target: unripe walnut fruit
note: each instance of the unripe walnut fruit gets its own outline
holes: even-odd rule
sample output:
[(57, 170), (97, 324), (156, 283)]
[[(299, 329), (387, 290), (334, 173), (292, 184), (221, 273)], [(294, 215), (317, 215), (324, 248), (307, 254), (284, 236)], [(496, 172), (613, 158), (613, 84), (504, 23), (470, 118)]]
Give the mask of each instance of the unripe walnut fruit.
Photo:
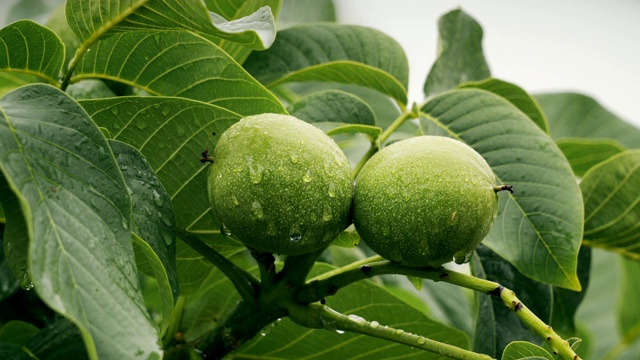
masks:
[(494, 174), (484, 158), (468, 145), (454, 139), (437, 136), (418, 136), (397, 142), (383, 149), (372, 157), (364, 166), (356, 179), (354, 201), (354, 224), (363, 241), (373, 250), (386, 259), (408, 266), (423, 267), (437, 267), (454, 259), (459, 263), (466, 262), (477, 246), (488, 233), (497, 214), (498, 206)]
[(243, 118), (224, 132), (215, 147), (208, 185), (209, 198), (213, 209), (226, 231), (252, 249), (266, 252), (290, 255), (307, 253), (326, 247), (338, 233), (348, 226), (353, 190), (351, 166), (343, 152), (331, 138), (317, 128), (292, 116), (272, 114), (262, 114)]

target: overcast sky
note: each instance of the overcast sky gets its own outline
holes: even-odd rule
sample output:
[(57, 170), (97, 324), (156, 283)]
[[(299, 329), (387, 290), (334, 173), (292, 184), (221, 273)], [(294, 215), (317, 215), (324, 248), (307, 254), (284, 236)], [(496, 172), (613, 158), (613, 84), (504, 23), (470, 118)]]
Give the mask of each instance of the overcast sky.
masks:
[(515, 83), (530, 92), (575, 91), (590, 95), (622, 118), (640, 126), (640, 7), (640, 0), (532, 0), (526, 1), (504, 0), (335, 0), (339, 22), (375, 27), (395, 38), (403, 47), (409, 59), (410, 71), (409, 97), (411, 101), (421, 101), (423, 83), (437, 53), (437, 19), (446, 12), (459, 7), (477, 20), (484, 29), (484, 50), (493, 76)]

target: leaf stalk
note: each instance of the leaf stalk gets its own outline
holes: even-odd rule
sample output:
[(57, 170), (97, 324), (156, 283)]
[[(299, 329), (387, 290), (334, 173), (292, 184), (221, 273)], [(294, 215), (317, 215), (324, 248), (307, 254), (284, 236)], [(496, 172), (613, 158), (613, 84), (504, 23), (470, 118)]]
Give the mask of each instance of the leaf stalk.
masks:
[(392, 274), (418, 277), (435, 281), (442, 281), (487, 294), (499, 297), (508, 309), (514, 311), (521, 321), (537, 335), (543, 338), (560, 357), (565, 360), (577, 360), (581, 359), (573, 350), (568, 342), (560, 337), (551, 327), (546, 324), (525, 306), (517, 297), (515, 292), (495, 282), (478, 278), (441, 267), (437, 268), (421, 268), (407, 267), (387, 261), (380, 261), (357, 268), (344, 271), (339, 271), (334, 275), (318, 280), (312, 280), (298, 292), (297, 299), (302, 303), (312, 303), (334, 294), (337, 290), (355, 282), (375, 276)]
[(178, 236), (186, 243), (207, 260), (217, 267), (233, 284), (243, 300), (251, 304), (255, 304), (257, 300), (256, 290), (260, 285), (258, 280), (250, 274), (237, 266), (232, 262), (210, 247), (194, 235), (190, 234), (185, 230), (178, 230)]
[(477, 353), (402, 330), (379, 324), (380, 323), (374, 321), (370, 322), (361, 317), (354, 315), (346, 315), (338, 312), (324, 305), (315, 303), (307, 305), (297, 305), (293, 304), (288, 308), (291, 319), (298, 324), (306, 327), (323, 329), (331, 331), (347, 331), (387, 340), (442, 355), (448, 358), (463, 360), (488, 360), (493, 358), (484, 354)]
[(388, 128), (383, 131), (380, 135), (377, 140), (371, 142), (371, 146), (356, 166), (353, 172), (354, 179), (358, 175), (365, 163), (379, 150), (389, 137), (391, 135), (408, 119), (416, 118), (419, 114), (415, 112), (415, 105), (411, 111), (404, 110), (389, 126)]

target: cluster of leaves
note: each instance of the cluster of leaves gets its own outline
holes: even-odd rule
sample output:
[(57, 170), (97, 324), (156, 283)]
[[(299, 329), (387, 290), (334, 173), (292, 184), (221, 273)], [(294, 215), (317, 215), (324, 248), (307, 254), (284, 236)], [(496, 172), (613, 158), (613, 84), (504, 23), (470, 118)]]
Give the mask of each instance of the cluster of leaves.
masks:
[[(573, 319), (589, 285), (602, 298), (591, 301), (591, 319), (610, 318), (604, 307), (611, 299), (602, 289), (611, 289), (610, 271), (620, 271), (619, 344), (609, 356), (614, 357), (638, 341), (640, 308), (623, 300), (636, 298), (639, 250), (640, 198), (640, 130), (624, 122), (584, 95), (567, 93), (532, 96), (516, 85), (492, 77), (482, 51), (482, 28), (460, 9), (444, 15), (439, 22), (440, 52), (426, 80), (422, 105), (407, 104), (408, 64), (402, 48), (389, 36), (370, 28), (336, 24), (332, 1), (68, 0), (49, 17), (45, 26), (29, 20), (18, 20), (0, 30), (0, 178), (0, 224), (3, 255), (0, 261), (0, 354), (4, 358), (161, 358), (165, 350), (191, 344), (213, 331), (240, 298), (228, 277), (184, 241), (196, 237), (249, 273), (258, 271), (243, 246), (223, 233), (206, 197), (206, 167), (197, 160), (202, 150), (215, 147), (216, 137), (241, 117), (261, 113), (289, 113), (324, 129), (340, 144), (356, 169), (381, 145), (419, 134), (443, 134), (468, 143), (487, 159), (499, 182), (514, 185), (516, 193), (501, 197), (497, 223), (471, 261), (472, 274), (513, 288), (538, 317), (565, 337), (585, 337), (584, 353), (600, 357), (604, 346), (590, 340), (589, 331), (603, 331), (618, 341), (610, 323), (590, 329)], [(330, 300), (332, 308), (495, 357), (517, 359), (532, 356), (554, 359), (542, 342), (494, 297), (474, 296), (458, 287), (412, 279), (417, 291), (403, 277), (355, 282)], [(405, 346), (360, 335), (305, 329), (283, 318), (230, 356), (266, 356), (274, 358), (385, 356), (440, 358)], [(312, 277), (364, 259), (368, 251), (352, 232), (339, 236), (341, 246), (330, 246), (313, 269)], [(615, 268), (618, 257), (597, 255), (591, 272), (592, 246), (625, 255), (621, 270)]]

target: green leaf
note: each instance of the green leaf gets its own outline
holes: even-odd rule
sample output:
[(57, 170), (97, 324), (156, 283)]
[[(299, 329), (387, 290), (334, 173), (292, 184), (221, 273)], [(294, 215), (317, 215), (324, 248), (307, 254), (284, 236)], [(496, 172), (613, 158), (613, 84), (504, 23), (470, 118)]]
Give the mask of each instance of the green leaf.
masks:
[(424, 303), (423, 308), (428, 306), (429, 314), (435, 320), (456, 329), (463, 331), (471, 337), (473, 334), (472, 314), (471, 310), (472, 292), (461, 287), (451, 285), (443, 282), (423, 281), (422, 288), (417, 294)]
[(80, 41), (68, 24), (65, 12), (65, 4), (58, 0), (49, 0), (47, 1), (57, 2), (56, 7), (49, 15), (47, 20), (45, 26), (55, 33), (60, 39), (64, 45), (65, 52), (64, 57), (63, 69), (67, 69), (70, 60), (74, 57), (76, 52), (80, 46)]
[(31, 276), (28, 269), (29, 237), (27, 224), (21, 206), (20, 201), (16, 195), (10, 188), (4, 175), (0, 172), (0, 199), (6, 218), (6, 223), (3, 234), (3, 250), (7, 268), (11, 274), (19, 279), (19, 283), (24, 289), (32, 289)]
[(3, 342), (13, 343), (18, 345), (25, 346), (32, 337), (39, 332), (38, 328), (32, 324), (26, 322), (13, 320), (5, 323), (0, 327), (0, 341)]
[[(147, 243), (159, 260), (171, 283), (173, 298), (177, 298), (179, 290), (175, 265), (176, 239), (175, 217), (169, 196), (144, 157), (133, 147), (120, 141), (110, 140), (110, 144), (131, 195), (132, 207), (133, 232)], [(153, 276), (154, 272), (147, 275)]]
[(138, 87), (153, 95), (176, 96), (207, 102), (227, 109), (241, 115), (249, 115), (269, 112), (274, 113), (285, 113), (284, 109), (277, 99), (222, 50), (207, 40), (191, 33), (170, 31), (137, 31), (113, 35), (91, 47), (89, 52), (84, 56), (78, 65), (72, 81), (95, 77), (110, 78)]
[(328, 122), (369, 125), (376, 126), (376, 118), (374, 113), (370, 106), (363, 100), (357, 96), (341, 90), (328, 90), (311, 94), (302, 98), (289, 106), (288, 109), (289, 114), (307, 122)]
[(449, 12), (441, 17), (438, 23), (439, 36), (438, 41), (438, 56), (429, 73), (424, 85), (424, 95), (428, 97), (444, 92), (466, 82), (482, 80), (490, 76), (490, 71), (484, 57), (482, 46), (483, 31), (480, 25), (471, 17), (463, 11), (459, 9)]
[(336, 22), (336, 14), (333, 0), (283, 0), (278, 19), (278, 29), (284, 29), (296, 25), (312, 23), (313, 22)]
[(90, 44), (110, 31), (117, 32), (146, 29), (165, 30), (186, 30), (203, 35), (233, 41), (253, 49), (264, 49), (270, 46), (275, 36), (275, 21), (268, 7), (259, 9), (253, 14), (237, 21), (228, 22), (215, 14), (210, 15), (202, 2), (198, 0), (182, 0), (178, 2), (163, 0), (150, 1), (146, 0), (110, 1), (103, 0), (94, 2), (89, 7), (84, 0), (69, 0), (66, 6), (67, 21), (74, 32), (85, 44)]
[(38, 359), (32, 355), (27, 349), (20, 345), (12, 343), (4, 342), (0, 342), (0, 357), (4, 360), (27, 360)]
[(354, 248), (358, 245), (360, 241), (360, 237), (358, 233), (354, 230), (349, 229), (341, 232), (333, 241), (332, 239), (331, 245), (346, 248)]
[[(488, 296), (483, 296), (483, 294), (473, 293), (476, 301), (474, 311), (474, 332), (472, 348), (473, 351), (486, 354), (495, 357), (500, 349), (498, 345), (496, 315), (500, 314), (494, 310), (494, 306), (495, 302)], [(471, 263), (471, 267), (473, 275), (479, 278), (486, 278), (487, 276), (482, 263), (477, 254), (473, 255)]]
[(89, 359), (83, 341), (81, 334), (77, 327), (71, 322), (63, 318), (41, 329), (40, 332), (30, 339), (27, 346), (36, 357), (40, 360), (66, 360), (70, 359), (77, 360), (82, 360)]
[(66, 93), (70, 96), (76, 100), (99, 99), (104, 98), (115, 97), (116, 95), (102, 80), (92, 79), (88, 79), (71, 85), (66, 89)]
[[(604, 354), (614, 348), (619, 341), (619, 329), (616, 322), (617, 318), (616, 311), (616, 298), (619, 293), (621, 274), (620, 260), (622, 256), (602, 249), (592, 248), (592, 264), (590, 274), (589, 283), (584, 300), (577, 309), (576, 320), (578, 328), (584, 341), (579, 353), (583, 359), (605, 359)], [(590, 335), (584, 337), (585, 333)]]
[(348, 125), (337, 126), (326, 132), (328, 136), (329, 135), (348, 134), (361, 133), (365, 134), (373, 141), (377, 140), (381, 133), (382, 133), (382, 129), (380, 127), (374, 126), (355, 124), (346, 124)]
[(384, 71), (374, 67), (354, 61), (342, 60), (337, 60), (327, 63), (309, 66), (297, 71), (293, 71), (282, 77), (266, 85), (267, 87), (272, 88), (285, 83), (294, 82), (322, 81), (343, 83), (356, 85), (371, 88), (389, 96), (406, 105), (407, 99), (406, 88), (394, 78)]
[(64, 46), (62, 42), (54, 32), (30, 20), (22, 20), (9, 25), (0, 30), (0, 71), (13, 71), (31, 74), (41, 77), (52, 83), (57, 83), (64, 60)]
[(18, 87), (39, 81), (36, 76), (27, 74), (12, 72), (4, 72), (0, 71), (0, 96), (2, 96)]
[(640, 255), (640, 234), (638, 230), (640, 226), (640, 150), (628, 150), (614, 156), (590, 169), (583, 177), (580, 186), (584, 199), (585, 212), (584, 243), (588, 245), (602, 247), (639, 259)]
[(156, 174), (170, 198), (175, 213), (177, 226), (199, 234), (219, 234), (220, 225), (211, 212), (206, 189), (208, 167), (200, 162), (201, 153), (207, 148), (212, 151), (220, 135), (230, 126), (239, 120), (240, 115), (219, 107), (196, 101), (179, 98), (155, 97), (121, 97), (109, 99), (80, 101), (81, 104), (97, 124), (110, 130), (115, 139), (129, 144), (140, 151)]
[[(267, 330), (265, 336), (258, 336), (230, 355), (231, 358), (253, 358), (258, 357), (274, 359), (297, 359), (313, 357), (332, 359), (370, 358), (375, 359), (400, 358), (440, 359), (441, 355), (425, 352), (390, 342), (361, 335), (346, 333), (342, 334), (325, 330), (314, 330), (298, 326), (288, 319), (284, 319), (272, 328)], [(370, 321), (377, 321), (382, 326), (386, 325), (414, 333), (427, 336), (432, 339), (468, 349), (468, 340), (465, 334), (428, 318), (421, 312), (391, 294), (384, 288), (369, 281), (360, 281), (340, 290), (337, 295), (326, 300), (330, 307), (342, 313), (358, 315)], [(327, 264), (318, 263), (314, 269), (315, 274), (335, 269)]]
[[(251, 14), (234, 20), (228, 21), (223, 17), (215, 13), (210, 13), (211, 19), (216, 29), (220, 31), (216, 36), (223, 39), (232, 41), (243, 45), (251, 49), (256, 49), (263, 50), (269, 48), (274, 42), (276, 35), (276, 30), (275, 19), (269, 6), (263, 6)], [(224, 46), (220, 46), (225, 50)]]
[[(553, 306), (551, 322), (548, 324), (553, 327), (554, 331), (564, 337), (574, 336), (578, 336), (578, 330), (576, 326), (576, 311), (585, 298), (586, 292), (582, 291), (579, 292), (561, 288), (553, 287)], [(581, 246), (578, 257), (578, 277), (584, 290), (589, 288), (591, 265), (591, 258), (592, 248), (585, 246)]]
[[(549, 323), (551, 318), (552, 298), (552, 290), (551, 286), (539, 283), (528, 278), (499, 256), (483, 245), (477, 248), (477, 255), (474, 259), (473, 266), (475, 276), (494, 281), (516, 292), (517, 296), (535, 314), (545, 323)], [(475, 326), (474, 350), (482, 352), (500, 358), (503, 351), (511, 341), (524, 340), (541, 345), (541, 339), (532, 333), (530, 329), (524, 324), (515, 313), (505, 310), (503, 301), (496, 297), (490, 297), (484, 294), (478, 294), (477, 296), (489, 298), (491, 307), (480, 308)], [(481, 304), (486, 299), (481, 299)]]
[(137, 352), (148, 357), (162, 357), (157, 344), (157, 334), (144, 307), (139, 287), (129, 229), (131, 205), (124, 181), (108, 144), (99, 130), (79, 105), (57, 88), (44, 85), (30, 85), (16, 90), (4, 96), (0, 101), (3, 117), (0, 123), (0, 166), (10, 186), (20, 201), (30, 237), (29, 267), (36, 292), (48, 306), (71, 320), (80, 327), (90, 357), (125, 357)]
[(203, 0), (208, 10), (224, 17), (225, 19), (230, 20), (238, 19), (252, 13), (257, 9), (264, 6), (270, 6), (274, 14), (278, 13), (281, 5), (281, 0), (252, 0), (248, 1), (244, 0), (227, 0), (223, 1), (213, 0)]
[[(386, 129), (400, 114), (400, 110), (397, 104), (392, 99), (377, 91), (367, 88), (354, 85), (334, 83), (310, 82), (308, 83), (292, 83), (278, 88), (277, 90), (286, 89), (299, 96), (308, 96), (316, 92), (331, 91), (342, 91), (347, 92), (356, 96), (365, 102), (372, 110), (376, 119), (376, 125)], [(295, 96), (292, 102), (296, 103), (299, 99)]]
[(613, 139), (630, 148), (640, 148), (640, 129), (623, 120), (603, 107), (594, 99), (584, 95), (575, 93), (551, 93), (549, 94), (537, 94), (536, 98), (547, 116), (551, 130), (551, 134), (554, 139), (571, 138)]
[(424, 279), (418, 277), (408, 276), (407, 275), (407, 280), (412, 284), (417, 291), (419, 291), (422, 289), (423, 285)]
[(525, 360), (523, 359), (532, 360), (555, 360), (554, 356), (549, 353), (548, 351), (543, 348), (531, 343), (523, 341), (514, 341), (509, 344), (505, 349), (503, 355), (502, 360)]
[(583, 221), (583, 205), (581, 195), (570, 166), (551, 138), (547, 135), (516, 107), (499, 96), (485, 91), (473, 89), (460, 89), (451, 91), (433, 98), (422, 108), (424, 118), (420, 121), (426, 133), (444, 134), (467, 143), (483, 156), (492, 168), (500, 184), (514, 185), (514, 194), (500, 193), (499, 214), (484, 244), (514, 265), (524, 275), (541, 282), (576, 290), (581, 288), (576, 274), (577, 257), (582, 237)]
[[(190, 293), (184, 308), (181, 327), (186, 343), (196, 340), (219, 325), (225, 317), (236, 305), (240, 298), (235, 288), (226, 276), (208, 262), (208, 266), (198, 266), (196, 271), (201, 271), (202, 275), (197, 284), (198, 288), (193, 287), (194, 291)], [(257, 275), (257, 268), (253, 258), (242, 252), (245, 248), (231, 252), (227, 251), (223, 254), (238, 266), (249, 270), (253, 275)], [(201, 257), (194, 256), (195, 259), (205, 262)]]
[(626, 258), (622, 258), (621, 264), (622, 268), (621, 285), (617, 303), (616, 311), (618, 324), (621, 335), (626, 343), (631, 344), (637, 340), (640, 336), (640, 307), (636, 306), (631, 299), (638, 299), (640, 295), (640, 282), (637, 275), (640, 273), (640, 262)]
[(476, 88), (486, 90), (501, 96), (518, 108), (524, 113), (546, 133), (550, 133), (548, 121), (534, 97), (530, 95), (522, 88), (514, 84), (501, 80), (493, 78), (489, 78), (482, 81), (464, 83), (459, 87), (464, 88)]
[[(177, 274), (170, 276), (161, 259), (151, 246), (149, 242), (143, 239), (135, 233), (132, 233), (133, 244), (138, 270), (142, 273), (152, 277), (156, 280), (155, 283), (160, 302), (159, 310), (161, 317), (159, 333), (164, 334), (167, 330), (173, 309), (179, 290), (179, 279)], [(143, 291), (143, 296), (146, 295)], [(175, 264), (175, 257), (173, 259)]]
[(162, 302), (162, 321), (160, 333), (164, 333), (169, 324), (170, 315), (175, 301), (179, 294), (178, 276), (175, 263), (176, 245), (176, 238), (175, 217), (169, 197), (144, 157), (134, 148), (124, 143), (112, 140), (110, 144), (129, 190), (132, 202), (132, 235), (138, 270), (150, 276), (154, 277), (157, 281)]
[[(181, 240), (178, 240), (177, 245), (176, 262), (179, 276), (181, 295), (192, 295), (203, 288), (207, 291), (214, 287), (205, 280), (214, 273), (218, 271), (216, 267), (205, 259), (205, 258)], [(233, 256), (246, 250), (246, 247), (231, 237), (218, 234), (207, 237), (209, 243), (213, 244), (213, 248), (221, 254), (228, 258)], [(230, 289), (221, 298), (232, 301), (228, 294), (235, 292), (234, 288), (229, 282)], [(189, 296), (189, 301), (193, 301), (193, 297)], [(197, 319), (203, 321), (207, 321), (207, 319)], [(211, 327), (211, 324), (206, 325)]]
[(611, 139), (566, 138), (562, 138), (556, 141), (557, 144), (569, 161), (576, 176), (583, 176), (590, 168), (603, 161), (625, 150), (625, 147), (615, 140)]
[(279, 32), (275, 42), (271, 48), (265, 51), (252, 53), (244, 64), (245, 68), (257, 79), (269, 87), (274, 87), (288, 82), (313, 81), (326, 81), (357, 85), (372, 88), (392, 97), (403, 104), (407, 104), (408, 63), (404, 52), (400, 45), (389, 36), (374, 29), (352, 25), (322, 24), (312, 24), (293, 27)]
[[(208, 0), (204, 1), (210, 11), (221, 16), (228, 21), (240, 20), (245, 22), (257, 13), (265, 12), (265, 8), (270, 8), (269, 18), (259, 24), (268, 29), (267, 35), (270, 41), (266, 42), (263, 49), (269, 48), (275, 38), (275, 33), (276, 29), (274, 15), (278, 14), (280, 7), (281, 0), (253, 0), (249, 1), (241, 0), (222, 1)], [(214, 42), (235, 59), (242, 64), (253, 49), (244, 45), (238, 41), (227, 41), (223, 38)]]
[(1, 302), (10, 297), (18, 290), (20, 286), (20, 282), (11, 269), (5, 257), (4, 252), (4, 247), (3, 234), (5, 229), (4, 224), (0, 224), (0, 302)]

